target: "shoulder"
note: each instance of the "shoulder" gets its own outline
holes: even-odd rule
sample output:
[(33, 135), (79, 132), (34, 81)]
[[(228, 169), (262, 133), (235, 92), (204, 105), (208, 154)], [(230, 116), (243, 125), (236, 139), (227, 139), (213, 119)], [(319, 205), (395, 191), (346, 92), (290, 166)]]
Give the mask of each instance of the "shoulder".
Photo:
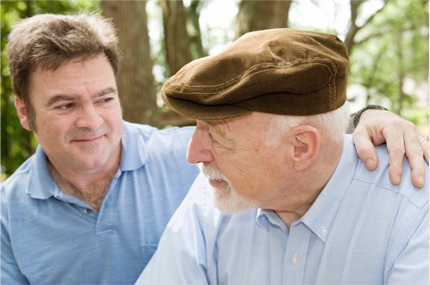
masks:
[(18, 217), (23, 218), (28, 214), (29, 209), (33, 209), (34, 202), (30, 195), (29, 190), (33, 187), (37, 187), (37, 185), (32, 185), (31, 181), (32, 177), (37, 170), (33, 163), (34, 159), (34, 155), (28, 159), (9, 177), (5, 181), (1, 183), (0, 188), (1, 193), (0, 200), (1, 205), (0, 207), (2, 224), (7, 223), (11, 217), (12, 213), (19, 213)]
[(197, 175), (199, 169), (194, 165), (186, 161), (186, 152), (190, 138), (193, 132), (194, 128), (190, 127), (181, 128), (177, 127), (165, 129), (158, 129), (151, 126), (124, 122), (124, 133), (122, 139), (122, 147), (123, 145), (121, 168), (124, 170), (131, 170), (138, 169), (141, 171), (136, 175), (144, 175), (150, 180), (159, 182), (164, 185), (168, 184), (173, 186), (176, 182), (176, 190), (184, 186), (187, 190)]
[(12, 195), (17, 194), (17, 191), (23, 192), (26, 189), (30, 179), (32, 170), (35, 170), (33, 165), (34, 163), (35, 157), (34, 155), (29, 158), (22, 164), (18, 168), (15, 172), (4, 181), (0, 184), (1, 197), (2, 203), (6, 199)]
[(123, 147), (126, 151), (145, 156), (152, 156), (163, 157), (172, 156), (172, 155), (178, 159), (185, 159), (186, 155), (186, 151), (190, 139), (194, 129), (193, 127), (183, 127), (185, 128), (175, 127), (163, 129), (158, 129), (151, 126), (124, 122), (124, 130), (122, 140)]
[(418, 188), (413, 185), (411, 177), (411, 168), (408, 159), (404, 158), (402, 165), (402, 170), (401, 183), (398, 185), (393, 185), (389, 178), (389, 169), (390, 165), (389, 160), (389, 153), (385, 144), (378, 146), (376, 148), (379, 161), (378, 167), (373, 171), (368, 171), (360, 159), (357, 168), (355, 178), (369, 185), (373, 185), (402, 197), (418, 208), (422, 208), (428, 204), (429, 194), (427, 190), (429, 186), (428, 183), (428, 165), (424, 160), (424, 164), (426, 169), (425, 186), (422, 188)]
[(159, 129), (148, 125), (132, 123), (124, 121), (124, 135), (139, 135), (148, 138), (152, 136), (161, 136), (165, 138), (172, 137), (176, 137), (188, 139), (192, 136), (195, 127), (191, 126), (187, 127), (171, 127), (163, 129)]

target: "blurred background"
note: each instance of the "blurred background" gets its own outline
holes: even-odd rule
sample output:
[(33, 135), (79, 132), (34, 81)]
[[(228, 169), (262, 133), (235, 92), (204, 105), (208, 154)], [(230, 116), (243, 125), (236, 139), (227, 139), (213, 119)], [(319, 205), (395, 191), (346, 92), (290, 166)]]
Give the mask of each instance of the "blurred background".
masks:
[(117, 84), (126, 121), (149, 124), (160, 128), (189, 125), (194, 123), (179, 116), (164, 106), (158, 95), (158, 91), (164, 82), (184, 65), (194, 59), (215, 53), (246, 32), (270, 28), (287, 27), (332, 33), (337, 35), (345, 42), (350, 55), (351, 65), (348, 83), (348, 98), (353, 112), (368, 104), (379, 104), (415, 123), (428, 138), (429, 128), (429, 89), (428, 85), (429, 47), (429, 13), (428, 0), (287, 0), (281, 1), (251, 0), (147, 0), (126, 1), (84, 0), (52, 1), (41, 0), (13, 1), (1, 0), (1, 181), (10, 174), (27, 158), (33, 153), (37, 144), (32, 134), (21, 127), (15, 111), (5, 48), (11, 27), (19, 19), (42, 13), (56, 13), (67, 14), (79, 12), (96, 12), (113, 19), (118, 30), (123, 57)]

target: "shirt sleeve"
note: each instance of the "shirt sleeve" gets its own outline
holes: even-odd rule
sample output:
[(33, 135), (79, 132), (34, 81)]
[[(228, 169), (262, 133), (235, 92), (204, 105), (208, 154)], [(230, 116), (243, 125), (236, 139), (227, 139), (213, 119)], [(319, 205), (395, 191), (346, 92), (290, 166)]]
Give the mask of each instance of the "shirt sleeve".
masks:
[(427, 204), (427, 210), (424, 215), (424, 217), (417, 222), (418, 226), (415, 232), (411, 233), (411, 237), (408, 241), (405, 248), (396, 260), (386, 283), (391, 285), (398, 284), (415, 284), (419, 285), (424, 284), (428, 284), (429, 276), (429, 229), (428, 208)]
[(206, 228), (204, 224), (209, 221), (205, 207), (206, 203), (212, 203), (211, 199), (208, 199), (205, 189), (200, 186), (200, 182), (204, 182), (200, 176), (193, 185), (189, 193), (175, 213), (166, 228), (160, 240), (157, 251), (137, 280), (136, 284), (216, 284), (217, 282), (210, 276), (216, 270), (213, 270), (214, 263), (212, 259), (213, 242), (207, 239), (206, 236), (213, 236), (213, 230)]

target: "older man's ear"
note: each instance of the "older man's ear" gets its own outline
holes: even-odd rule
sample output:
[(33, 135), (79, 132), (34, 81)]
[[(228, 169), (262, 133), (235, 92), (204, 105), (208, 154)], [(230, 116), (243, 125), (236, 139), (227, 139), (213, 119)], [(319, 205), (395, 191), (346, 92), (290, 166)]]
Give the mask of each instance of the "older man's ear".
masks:
[(305, 170), (312, 165), (315, 161), (318, 155), (320, 148), (320, 133), (316, 128), (306, 125), (296, 127), (292, 131), (291, 143), (292, 147), (292, 156), (294, 163), (294, 167), (296, 171), (301, 171)]

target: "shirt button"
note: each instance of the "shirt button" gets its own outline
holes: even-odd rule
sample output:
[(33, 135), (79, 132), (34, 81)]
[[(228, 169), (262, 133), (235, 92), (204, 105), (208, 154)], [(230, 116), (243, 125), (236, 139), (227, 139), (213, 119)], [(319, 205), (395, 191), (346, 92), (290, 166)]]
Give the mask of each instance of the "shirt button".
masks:
[(87, 214), (91, 213), (91, 209), (85, 208), (84, 211), (85, 214)]
[(299, 254), (295, 253), (291, 256), (290, 262), (291, 260), (291, 263), (296, 264), (297, 264), (299, 260), (298, 259), (298, 255)]
[(327, 235), (327, 231), (325, 227), (323, 226), (322, 225), (321, 234), (322, 236), (326, 236)]

